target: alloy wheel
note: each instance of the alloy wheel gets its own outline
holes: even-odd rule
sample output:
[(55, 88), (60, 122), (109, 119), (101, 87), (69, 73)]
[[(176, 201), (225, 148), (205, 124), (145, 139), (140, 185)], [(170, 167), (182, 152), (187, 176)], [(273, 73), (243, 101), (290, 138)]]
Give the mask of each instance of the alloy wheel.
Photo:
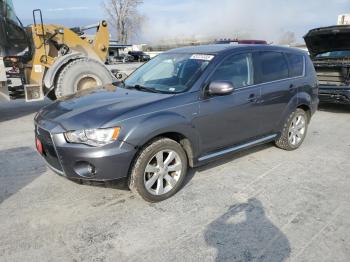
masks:
[(167, 193), (173, 189), (176, 185), (181, 177), (182, 169), (182, 162), (180, 156), (175, 151), (171, 150), (162, 150), (155, 154), (148, 163), (145, 169), (144, 174), (144, 184), (147, 191), (153, 195), (162, 195)]
[(295, 146), (299, 145), (302, 141), (305, 135), (306, 129), (306, 120), (304, 116), (300, 114), (299, 114), (295, 116), (292, 121), (289, 128), (288, 137), (289, 143), (294, 146)]

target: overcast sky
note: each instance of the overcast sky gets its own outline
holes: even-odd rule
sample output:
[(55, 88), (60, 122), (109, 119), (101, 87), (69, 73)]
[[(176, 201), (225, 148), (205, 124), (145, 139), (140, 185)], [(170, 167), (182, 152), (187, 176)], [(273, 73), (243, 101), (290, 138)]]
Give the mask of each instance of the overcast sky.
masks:
[[(338, 14), (350, 13), (350, 0), (295, 0), (291, 1), (281, 0), (175, 0), (144, 0), (144, 4), (140, 8), (140, 12), (147, 17), (146, 22), (139, 36), (140, 41), (156, 42), (163, 39), (178, 38), (223, 38), (240, 36), (245, 38), (264, 39), (270, 41), (277, 41), (282, 34), (287, 31), (295, 32), (298, 42), (302, 42), (302, 36), (311, 28), (336, 24)], [(31, 10), (35, 8), (42, 8), (45, 19), (65, 24), (78, 23), (90, 23), (104, 18), (104, 12), (102, 6), (102, 0), (13, 0), (18, 15), (26, 24), (31, 22)]]

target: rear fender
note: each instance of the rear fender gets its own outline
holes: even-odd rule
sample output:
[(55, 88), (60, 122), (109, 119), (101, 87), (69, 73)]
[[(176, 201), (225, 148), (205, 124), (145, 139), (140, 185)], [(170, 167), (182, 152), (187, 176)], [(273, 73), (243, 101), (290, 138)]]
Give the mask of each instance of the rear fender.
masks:
[(311, 97), (308, 93), (304, 92), (299, 92), (290, 100), (286, 107), (278, 124), (276, 128), (280, 133), (283, 128), (286, 120), (288, 118), (290, 114), (296, 110), (296, 108), (302, 105), (305, 105), (309, 107), (310, 108), (311, 101)]

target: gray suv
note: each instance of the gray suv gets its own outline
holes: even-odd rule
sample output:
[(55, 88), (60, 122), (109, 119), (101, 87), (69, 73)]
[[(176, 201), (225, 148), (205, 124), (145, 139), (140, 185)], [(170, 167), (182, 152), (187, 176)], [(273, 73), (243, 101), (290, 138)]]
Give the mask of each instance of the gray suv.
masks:
[(84, 90), (63, 100), (55, 102), (39, 111), (35, 118), (35, 132), (37, 149), (54, 171), (70, 179), (100, 181), (114, 180), (127, 177), (130, 189), (148, 201), (155, 202), (163, 200), (175, 194), (183, 183), (188, 167), (195, 167), (235, 152), (261, 144), (274, 141), (278, 147), (287, 150), (294, 150), (301, 145), (306, 135), (308, 124), (318, 105), (318, 87), (314, 68), (307, 54), (299, 50), (267, 45), (209, 45), (176, 49), (163, 53), (142, 66), (123, 82), (108, 85), (96, 90)]

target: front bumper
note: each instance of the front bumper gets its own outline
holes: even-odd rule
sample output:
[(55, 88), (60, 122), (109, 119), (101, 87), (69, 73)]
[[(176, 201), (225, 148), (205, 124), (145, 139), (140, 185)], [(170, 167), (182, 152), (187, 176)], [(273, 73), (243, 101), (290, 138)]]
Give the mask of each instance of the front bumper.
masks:
[(41, 142), (43, 146), (43, 153), (42, 155), (50, 168), (58, 174), (66, 177), (72, 179), (99, 181), (109, 181), (123, 178), (127, 176), (133, 158), (137, 151), (135, 147), (125, 142), (117, 142), (101, 147), (91, 147), (86, 145), (67, 143), (64, 137), (63, 133), (51, 133), (47, 130), (45, 130), (40, 127), (36, 127), (36, 136)]
[(332, 86), (320, 85), (319, 88), (319, 96), (320, 102), (327, 103), (329, 103), (350, 104), (350, 86)]

